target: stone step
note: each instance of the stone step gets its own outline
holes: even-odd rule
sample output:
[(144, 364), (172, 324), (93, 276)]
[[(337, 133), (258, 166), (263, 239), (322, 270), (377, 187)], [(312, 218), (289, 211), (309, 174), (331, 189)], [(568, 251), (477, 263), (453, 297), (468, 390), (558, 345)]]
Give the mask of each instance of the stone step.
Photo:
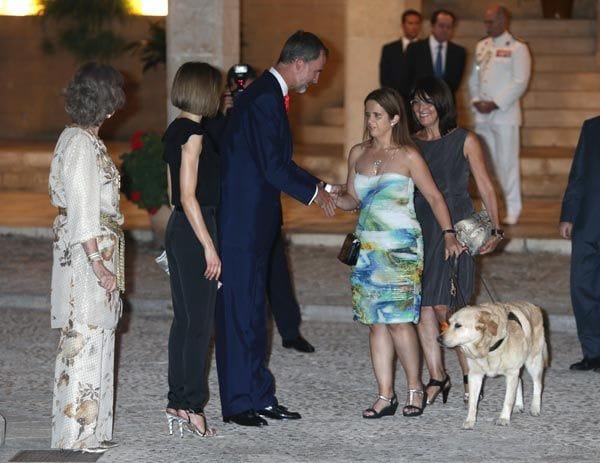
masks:
[[(585, 19), (563, 19), (559, 20), (545, 19), (522, 19), (511, 21), (510, 29), (516, 36), (527, 40), (531, 37), (547, 36), (560, 37), (575, 37), (580, 36), (591, 37), (596, 35), (596, 21)], [(480, 39), (486, 35), (482, 20), (459, 20), (455, 33), (454, 40), (465, 38), (473, 38)]]
[(550, 91), (600, 91), (600, 73), (585, 73), (563, 72), (534, 72), (529, 86), (529, 90)]
[(595, 116), (599, 113), (597, 108), (595, 109), (562, 109), (558, 111), (554, 109), (526, 109), (524, 112), (524, 127), (534, 128), (553, 127), (565, 127), (576, 128), (580, 127), (585, 120)]
[[(528, 90), (525, 94), (521, 101), (523, 110), (536, 109), (549, 109), (562, 111), (566, 109), (576, 109), (587, 110), (600, 108), (600, 88), (596, 91), (556, 91)], [(467, 89), (463, 88), (456, 94), (457, 104), (459, 111), (465, 110), (470, 107), (470, 101)]]
[(529, 198), (544, 198), (561, 200), (564, 194), (568, 180), (568, 175), (525, 175), (521, 174), (521, 191), (523, 196)]
[(523, 146), (528, 146), (541, 147), (546, 146), (575, 147), (579, 138), (580, 128), (549, 127), (539, 128), (535, 128), (523, 127), (521, 131), (521, 142)]
[(343, 144), (345, 138), (344, 127), (319, 125), (300, 125), (295, 128), (294, 135), (294, 140), (303, 144)]
[(562, 55), (550, 54), (546, 55), (540, 54), (534, 57), (534, 68), (535, 72), (567, 70), (571, 72), (600, 72), (600, 66), (596, 61), (594, 54), (576, 54)]
[(321, 114), (321, 118), (324, 125), (329, 126), (342, 127), (345, 123), (345, 119), (344, 108), (340, 106), (341, 107), (329, 107), (322, 110)]

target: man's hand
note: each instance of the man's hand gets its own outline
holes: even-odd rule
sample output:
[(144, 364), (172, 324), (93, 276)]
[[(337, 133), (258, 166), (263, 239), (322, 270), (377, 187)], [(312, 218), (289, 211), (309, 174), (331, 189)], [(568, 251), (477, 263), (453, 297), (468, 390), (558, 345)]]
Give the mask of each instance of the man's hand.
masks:
[(573, 222), (560, 222), (559, 225), (559, 230), (560, 236), (564, 239), (570, 240), (572, 235)]
[(314, 200), (323, 210), (326, 216), (331, 217), (335, 216), (335, 209), (336, 207), (333, 199), (330, 194), (325, 191), (322, 184), (317, 184), (317, 194), (314, 199)]
[(329, 192), (332, 197), (337, 197), (345, 193), (346, 191), (346, 184), (329, 184), (330, 187)]
[(233, 107), (234, 102), (233, 97), (230, 91), (226, 91), (222, 96), (221, 101), (221, 113), (225, 115), (229, 109)]
[(498, 107), (493, 101), (487, 100), (483, 100), (485, 101), (477, 101), (473, 103), (473, 104), (477, 111), (483, 114), (487, 114), (490, 113), (495, 110), (499, 108)]

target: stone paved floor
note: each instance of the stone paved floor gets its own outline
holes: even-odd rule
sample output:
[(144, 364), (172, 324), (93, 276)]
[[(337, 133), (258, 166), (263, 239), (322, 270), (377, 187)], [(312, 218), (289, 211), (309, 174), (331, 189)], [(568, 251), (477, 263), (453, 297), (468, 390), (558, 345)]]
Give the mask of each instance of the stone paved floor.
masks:
[[(502, 428), (493, 424), (501, 409), (504, 380), (499, 378), (488, 380), (480, 408), (478, 425), (474, 431), (462, 431), (460, 427), (466, 413), (461, 398), (460, 375), (455, 355), (448, 354), (448, 370), (455, 383), (447, 404), (435, 403), (419, 418), (405, 418), (399, 414), (379, 420), (365, 420), (360, 417), (361, 410), (371, 405), (376, 389), (370, 366), (366, 328), (353, 323), (305, 322), (303, 332), (317, 347), (316, 354), (306, 355), (283, 349), (275, 335), (270, 365), (277, 378), (278, 397), (282, 403), (304, 414), (299, 422), (271, 422), (268, 428), (254, 430), (220, 422), (218, 389), (214, 364), (209, 379), (212, 396), (206, 410), (210, 423), (218, 428), (219, 437), (201, 440), (188, 434), (183, 439), (167, 436), (163, 411), (165, 403), (168, 316), (135, 315), (124, 320), (121, 326), (116, 404), (115, 438), (123, 445), (101, 456), (100, 462), (386, 462), (484, 462), (568, 462), (599, 461), (600, 447), (597, 436), (600, 407), (597, 396), (598, 373), (575, 373), (568, 370), (568, 364), (580, 355), (574, 333), (552, 332), (550, 339), (553, 355), (552, 365), (546, 374), (542, 416), (535, 419), (527, 413), (514, 415), (510, 427)], [(49, 329), (48, 314), (41, 311), (4, 308), (0, 328), (0, 349), (2, 353), (0, 368), (0, 409), (8, 423), (6, 444), (0, 451), (0, 461), (5, 462), (20, 449), (43, 449), (49, 446), (51, 386), (56, 333)], [(405, 397), (404, 373), (398, 370), (396, 387), (399, 397)], [(525, 376), (525, 405), (530, 403), (531, 381)]]

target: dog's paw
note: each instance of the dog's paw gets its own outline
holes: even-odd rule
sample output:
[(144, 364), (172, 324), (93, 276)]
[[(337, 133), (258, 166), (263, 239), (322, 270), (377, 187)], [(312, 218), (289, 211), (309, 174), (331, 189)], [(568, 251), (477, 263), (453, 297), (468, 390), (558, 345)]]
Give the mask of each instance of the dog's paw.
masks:
[(534, 407), (532, 406), (530, 411), (532, 416), (540, 416), (541, 412), (540, 408), (538, 407)]
[(495, 425), (500, 426), (509, 426), (510, 422), (510, 419), (508, 419), (500, 417), (501, 418), (496, 419), (495, 424)]
[(463, 431), (464, 430), (470, 430), (474, 429), (475, 425), (476, 422), (474, 421), (465, 420), (462, 426)]
[(521, 403), (520, 405), (515, 405), (513, 409), (513, 411), (520, 412), (518, 413), (523, 413), (524, 411), (524, 407)]

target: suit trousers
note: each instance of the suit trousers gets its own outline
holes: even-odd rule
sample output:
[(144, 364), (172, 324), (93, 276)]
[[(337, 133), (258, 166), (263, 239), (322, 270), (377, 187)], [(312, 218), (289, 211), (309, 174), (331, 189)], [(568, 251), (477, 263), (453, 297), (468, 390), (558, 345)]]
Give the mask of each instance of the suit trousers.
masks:
[(267, 350), (268, 346), (266, 292), (266, 282), (270, 256), (269, 247), (262, 252), (255, 250), (247, 250), (222, 244), (221, 253), (223, 272), (223, 286), (219, 294), (216, 316), (216, 356), (223, 418), (250, 410), (260, 410), (276, 404), (274, 378), (267, 366)]
[(506, 208), (506, 215), (519, 217), (522, 209), (522, 204), (520, 184), (519, 147), (520, 149), (519, 128), (517, 125), (506, 125), (483, 123), (478, 123), (476, 126), (476, 131), (484, 140), (487, 146), (491, 159), (496, 177), (502, 189)]
[[(170, 280), (174, 315), (169, 338), (169, 356), (168, 379), (169, 384), (168, 401), (168, 408), (192, 410), (200, 413), (208, 400), (207, 370), (208, 364), (208, 350), (213, 327), (217, 290), (217, 281), (205, 279), (206, 261), (202, 245), (198, 240), (184, 212), (176, 209), (172, 213), (166, 229), (165, 244), (169, 264)], [(201, 207), (202, 213), (206, 226), (216, 247), (217, 243), (216, 207)]]
[(579, 236), (574, 232), (572, 243), (571, 268), (570, 284), (571, 288), (571, 298), (577, 326), (578, 335), (584, 356), (590, 358), (600, 357), (600, 242), (590, 242)]
[(275, 239), (275, 243), (271, 252), (267, 283), (267, 295), (274, 321), (281, 336), (285, 340), (292, 340), (300, 335), (301, 314), (299, 305), (295, 297), (288, 266), (287, 258), (285, 252), (284, 241), (281, 229)]

